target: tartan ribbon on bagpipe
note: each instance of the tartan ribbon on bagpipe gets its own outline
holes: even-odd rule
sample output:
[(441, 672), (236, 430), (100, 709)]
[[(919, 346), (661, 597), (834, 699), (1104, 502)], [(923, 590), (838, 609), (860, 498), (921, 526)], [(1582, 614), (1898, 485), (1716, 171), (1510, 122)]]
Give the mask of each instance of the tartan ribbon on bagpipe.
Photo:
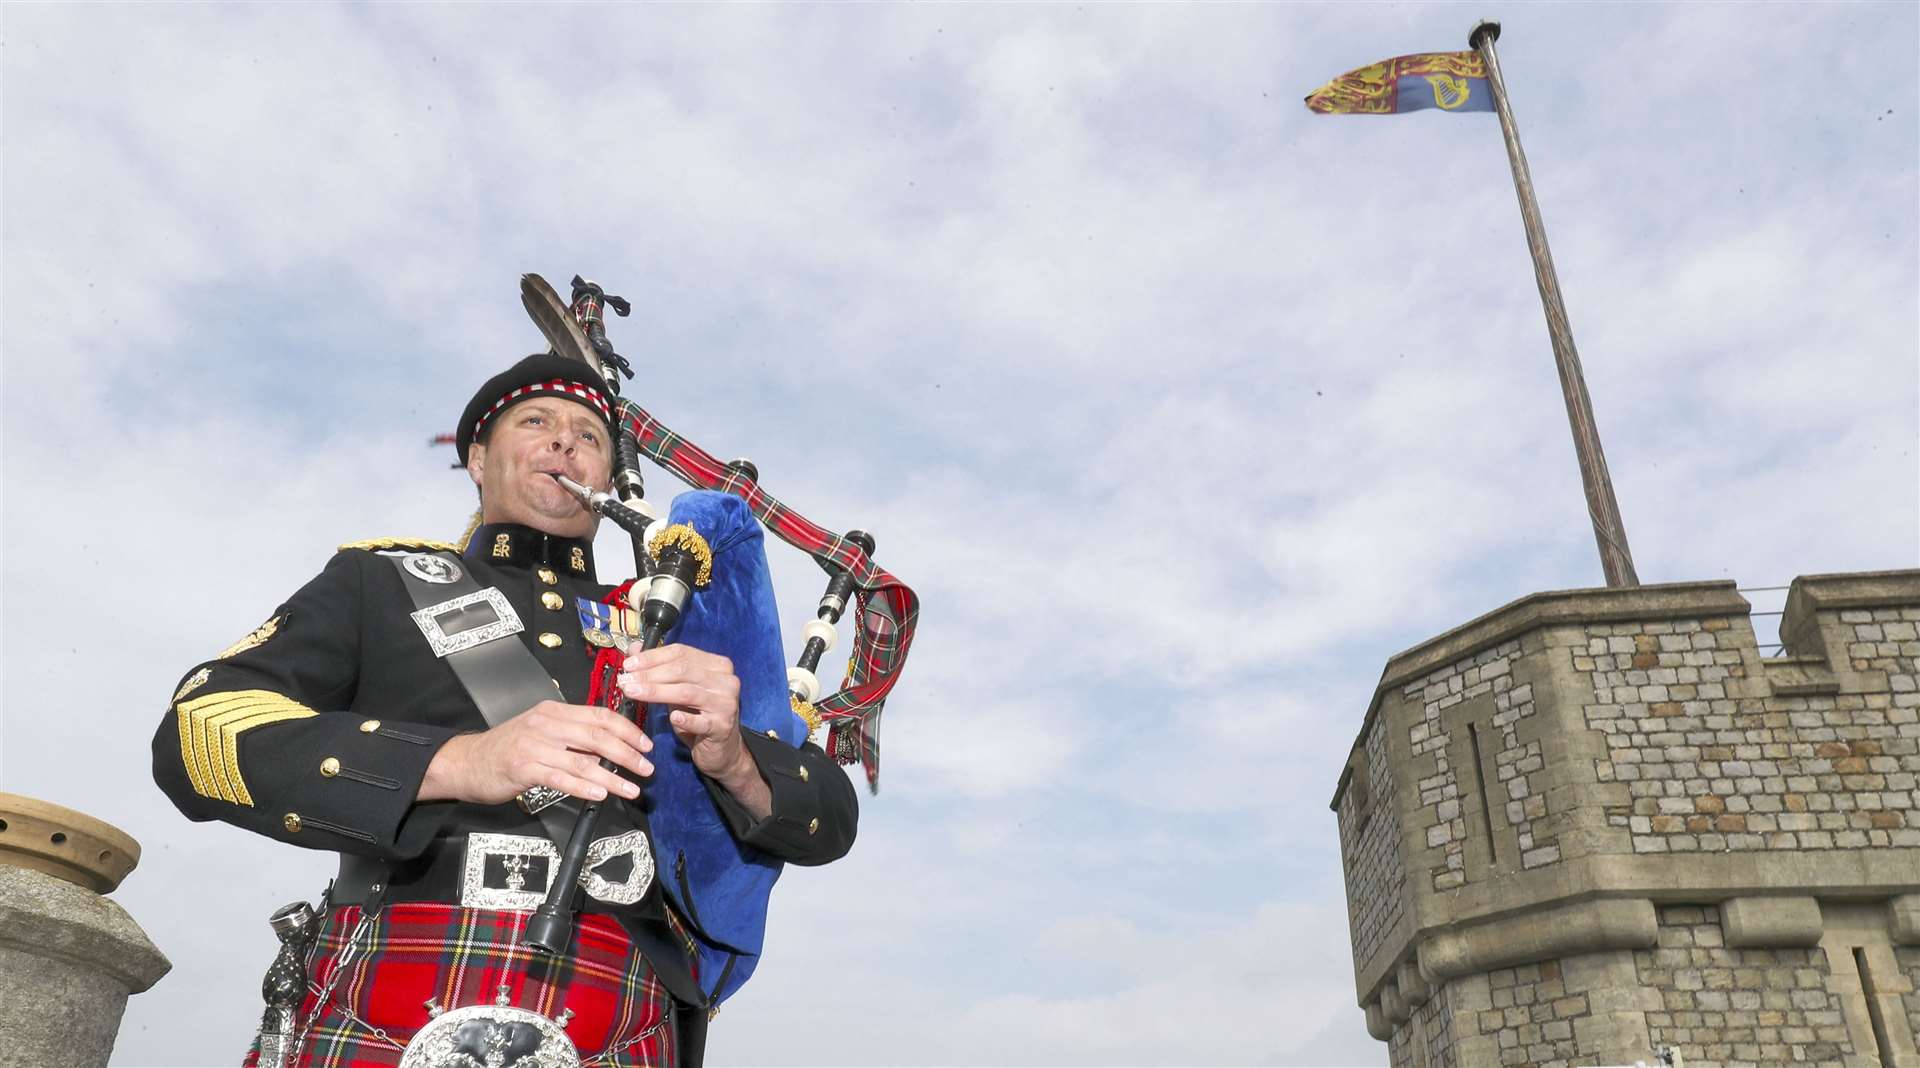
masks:
[(631, 429), (641, 451), (693, 488), (726, 492), (744, 499), (755, 517), (782, 540), (829, 566), (849, 571), (855, 582), (856, 598), (853, 646), (842, 688), (814, 704), (829, 728), (827, 751), (843, 763), (861, 763), (871, 790), (877, 791), (879, 751), (878, 730), (884, 702), (903, 669), (917, 620), (918, 599), (911, 589), (886, 570), (877, 566), (860, 546), (811, 521), (667, 426), (628, 399), (618, 400), (620, 420)]

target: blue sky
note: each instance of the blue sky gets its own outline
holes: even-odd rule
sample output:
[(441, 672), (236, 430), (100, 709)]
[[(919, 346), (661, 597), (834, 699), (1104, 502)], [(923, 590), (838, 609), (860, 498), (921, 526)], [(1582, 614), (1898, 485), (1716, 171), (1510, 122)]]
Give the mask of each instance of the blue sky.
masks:
[[(487, 374), (540, 344), (517, 302), (518, 274), (591, 275), (635, 303), (612, 336), (638, 366), (640, 403), (717, 454), (753, 456), (769, 489), (831, 527), (864, 527), (925, 604), (913, 661), (887, 712), (884, 779), (848, 860), (781, 880), (766, 962), (715, 1024), (717, 1064), (1385, 1064), (1355, 1005), (1330, 792), (1389, 655), (1529, 592), (1602, 583), (1510, 179), (1493, 115), (1318, 118), (1300, 98), (1337, 73), (1399, 53), (1460, 49), (1477, 17), (1503, 19), (1502, 55), (1641, 579), (1781, 585), (1797, 574), (1914, 566), (1920, 553), (1920, 104), (1912, 4), (1315, 6), (22, 6), (0, 12), (0, 448), (0, 784), (108, 819), (142, 840), (146, 858), (117, 895), (176, 965), (128, 1009), (117, 1065), (232, 1064), (255, 1025), (273, 907), (321, 888), (329, 860), (179, 817), (149, 783), (146, 742), (179, 673), (250, 629), (348, 539), (457, 534), (472, 491), (428, 445)], [(817, 567), (781, 552), (775, 575), (795, 627), (820, 586)]]

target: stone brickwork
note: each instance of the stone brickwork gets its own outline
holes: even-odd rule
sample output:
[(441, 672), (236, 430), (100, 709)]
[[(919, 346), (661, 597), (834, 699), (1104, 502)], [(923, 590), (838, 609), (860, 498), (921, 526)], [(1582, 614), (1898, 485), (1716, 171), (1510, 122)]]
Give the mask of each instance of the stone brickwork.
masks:
[(1454, 1055), (1454, 1038), (1452, 1024), (1455, 1013), (1445, 986), (1422, 1007), (1422, 1017), (1418, 1023), (1425, 1046), (1426, 1057), (1425, 1065), (1434, 1068), (1452, 1068), (1456, 1062)]
[(1430, 868), (1427, 874), (1434, 889), (1445, 890), (1465, 884), (1464, 846), (1469, 837), (1462, 807), (1460, 787), (1446, 753), (1453, 736), (1441, 725), (1441, 712), (1467, 698), (1491, 691), (1491, 681), (1474, 680), (1469, 694), (1461, 664), (1453, 664), (1410, 683), (1403, 692), (1408, 699), (1424, 701), (1421, 717), (1408, 728), (1408, 739), (1412, 753), (1432, 756), (1432, 773), (1416, 783), (1427, 845), (1445, 850), (1443, 863)]
[[(1552, 836), (1541, 832), (1547, 801), (1535, 778), (1543, 766), (1540, 740), (1521, 740), (1516, 727), (1535, 713), (1531, 685), (1515, 686), (1510, 667), (1522, 651), (1519, 640), (1453, 662), (1402, 687), (1403, 697), (1420, 703), (1420, 714), (1407, 730), (1410, 752), (1433, 759), (1432, 773), (1418, 782), (1427, 846), (1443, 849), (1443, 860), (1426, 872), (1434, 890), (1445, 891), (1465, 885), (1469, 878), (1465, 855), (1469, 834), (1461, 777), (1447, 756), (1450, 748), (1458, 747), (1464, 729), (1466, 747), (1496, 770), (1494, 781), (1480, 785), (1486, 792), (1480, 803), (1504, 807), (1507, 823), (1515, 829), (1520, 866), (1533, 868), (1559, 860), (1559, 849)], [(1492, 713), (1483, 721), (1449, 727), (1446, 711), (1477, 699), (1491, 702)]]
[(1521, 868), (1530, 869), (1557, 862), (1561, 858), (1557, 840), (1547, 828), (1548, 803), (1544, 785), (1542, 743), (1538, 738), (1523, 742), (1517, 738), (1514, 725), (1533, 714), (1532, 686), (1523, 684), (1496, 698), (1497, 712), (1491, 722), (1500, 732), (1501, 746), (1495, 756), (1497, 786), (1493, 794), (1495, 807), (1504, 807), (1507, 823), (1515, 832)]
[(1726, 946), (1716, 907), (1673, 906), (1660, 908), (1657, 946), (1634, 954), (1639, 980), (1660, 993), (1662, 1009), (1646, 1014), (1650, 1042), (1683, 1050), (1689, 1065), (1713, 1063), (1732, 1068), (1793, 1064), (1843, 1068), (1852, 1052), (1838, 997), (1827, 989), (1829, 970), (1825, 953), (1819, 948), (1734, 949)]
[(1433, 1063), (1430, 1056), (1423, 1051), (1421, 1045), (1432, 1010), (1424, 1007), (1413, 1013), (1408, 1026), (1395, 1028), (1388, 1042), (1388, 1068), (1417, 1068), (1420, 1064)]
[(1744, 601), (1730, 581), (1534, 594), (1390, 659), (1336, 791), (1359, 1002), (1395, 1068), (1477, 1064), (1617, 1064), (1652, 1059), (1659, 1044), (1675, 1045), (1695, 1068), (1774, 1063), (1834, 1064), (1835, 1068), (1920, 1068), (1920, 970), (1920, 570), (1804, 577), (1794, 582), (1782, 623), (1783, 655), (1762, 657)]
[(1356, 961), (1372, 956), (1401, 920), (1405, 869), (1397, 847), (1400, 819), (1391, 805), (1362, 807), (1372, 797), (1392, 796), (1395, 772), (1387, 757), (1383, 738), (1375, 737), (1361, 752), (1363, 777), (1370, 789), (1354, 792), (1340, 814), (1343, 857), (1347, 858), (1346, 872), (1351, 938)]
[(1914, 979), (1913, 989), (1907, 992), (1902, 998), (1911, 1031), (1920, 1036), (1920, 948), (1900, 947), (1895, 949), (1895, 957), (1905, 975)]
[(1920, 818), (1915, 790), (1920, 764), (1920, 708), (1893, 702), (1912, 691), (1920, 641), (1914, 638), (1920, 608), (1842, 612), (1842, 622), (1859, 640), (1848, 643), (1855, 669), (1886, 671), (1890, 689), (1879, 693), (1743, 697), (1749, 688), (1728, 689), (1747, 676), (1749, 635), (1721, 619), (1619, 624), (1588, 629), (1588, 648), (1572, 665), (1590, 678), (1595, 701), (1584, 708), (1587, 724), (1607, 736), (1609, 757), (1599, 768), (1599, 782), (1625, 782), (1632, 802), (1607, 809), (1609, 824), (1628, 827), (1638, 853), (1762, 850), (1813, 850), (1920, 845)]
[(1590, 1014), (1590, 1005), (1586, 995), (1567, 993), (1558, 959), (1537, 964), (1496, 970), (1488, 975), (1493, 1007), (1481, 1014), (1481, 1033), (1498, 1035), (1499, 1061), (1501, 1065), (1570, 1066), (1580, 1052), (1574, 1039), (1574, 1021)]
[(1453, 1015), (1443, 989), (1419, 1007), (1412, 1010), (1408, 1027), (1397, 1028), (1389, 1044), (1389, 1063), (1392, 1068), (1455, 1068), (1452, 1027)]

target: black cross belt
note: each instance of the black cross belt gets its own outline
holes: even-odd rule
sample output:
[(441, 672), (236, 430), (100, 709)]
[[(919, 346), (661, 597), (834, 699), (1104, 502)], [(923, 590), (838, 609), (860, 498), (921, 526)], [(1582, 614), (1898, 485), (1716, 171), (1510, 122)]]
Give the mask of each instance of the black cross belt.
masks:
[[(499, 725), (542, 700), (562, 698), (557, 684), (515, 635), (522, 629), (511, 607), (497, 589), (482, 590), (467, 572), (465, 563), (451, 554), (418, 554), (390, 557), (416, 609), (415, 617), (435, 652), (447, 662), (490, 727)], [(437, 854), (399, 865), (343, 854), (332, 897), (334, 904), (365, 903), (371, 894), (381, 899), (459, 903), (459, 892), (448, 880), (465, 880), (465, 846), (445, 851), (459, 855), (456, 861)], [(708, 1001), (691, 972), (690, 949), (670, 929), (660, 909), (636, 907), (604, 908), (590, 898), (587, 910), (613, 913), (673, 997), (696, 1007)], [(575, 800), (567, 799), (534, 812), (553, 844), (561, 848), (568, 842), (578, 809)], [(371, 892), (372, 886), (391, 882), (402, 887), (399, 898), (385, 896), (393, 891)], [(704, 1025), (704, 1012), (683, 1014), (696, 1024)], [(507, 868), (493, 869), (505, 887)], [(654, 895), (646, 900), (664, 902), (664, 895)], [(407, 876), (416, 863), (420, 873)], [(448, 624), (465, 625), (449, 631)]]
[[(481, 589), (459, 559), (449, 554), (418, 553), (390, 558), (417, 610), (412, 615), (436, 653), (450, 667), (489, 726), (497, 727), (542, 701), (563, 698), (558, 685), (516, 635), (524, 628), (511, 606), (497, 589)], [(578, 810), (577, 803), (566, 798), (533, 811), (556, 846), (565, 848)]]

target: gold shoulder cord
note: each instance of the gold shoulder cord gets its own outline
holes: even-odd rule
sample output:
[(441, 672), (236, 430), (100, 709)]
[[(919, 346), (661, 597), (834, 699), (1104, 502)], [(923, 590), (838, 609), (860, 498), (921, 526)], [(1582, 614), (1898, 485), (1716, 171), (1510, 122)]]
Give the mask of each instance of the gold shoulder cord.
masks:
[(341, 551), (358, 550), (377, 551), (399, 549), (418, 551), (447, 551), (458, 552), (461, 547), (452, 543), (424, 539), (385, 537), (343, 543), (336, 548)]
[(470, 543), (474, 534), (482, 523), (482, 510), (477, 507), (472, 514), (463, 532), (458, 540), (456, 551), (463, 552)]

